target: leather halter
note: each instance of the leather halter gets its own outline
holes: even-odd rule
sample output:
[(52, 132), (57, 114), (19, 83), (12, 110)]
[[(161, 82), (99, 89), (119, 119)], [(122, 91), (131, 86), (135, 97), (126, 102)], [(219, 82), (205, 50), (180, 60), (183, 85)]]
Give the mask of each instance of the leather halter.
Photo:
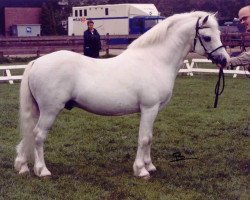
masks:
[[(196, 32), (194, 40), (194, 44), (193, 51), (195, 51), (195, 47), (197, 42), (197, 39), (199, 39), (199, 41), (205, 52), (208, 56), (206, 57), (211, 60), (212, 60), (213, 63), (216, 63), (215, 57), (213, 55), (214, 52), (221, 48), (226, 48), (222, 45), (216, 48), (210, 52), (208, 52), (207, 48), (205, 46), (202, 41), (201, 37), (198, 30), (208, 28), (210, 27), (200, 26), (199, 25), (199, 20), (202, 18), (198, 18), (197, 23), (196, 21), (196, 26), (195, 28)], [(219, 78), (216, 85), (215, 90), (215, 95), (214, 108), (217, 108), (219, 95), (221, 95), (224, 89), (225, 83), (224, 75), (223, 70), (223, 68), (220, 68), (219, 74)], [(222, 79), (222, 88), (220, 91), (220, 87), (221, 77)]]
[(197, 39), (199, 39), (199, 41), (205, 52), (208, 56), (208, 59), (212, 60), (212, 62), (215, 62), (215, 59), (213, 55), (214, 52), (221, 48), (226, 48), (222, 45), (220, 46), (210, 52), (208, 52), (207, 48), (205, 46), (202, 41), (201, 37), (199, 33), (200, 28), (201, 29), (210, 28), (208, 27), (199, 26), (199, 21), (201, 18), (199, 17), (196, 23), (196, 27), (195, 28), (196, 32), (194, 40), (194, 44), (193, 51), (195, 51), (196, 43), (197, 43)]

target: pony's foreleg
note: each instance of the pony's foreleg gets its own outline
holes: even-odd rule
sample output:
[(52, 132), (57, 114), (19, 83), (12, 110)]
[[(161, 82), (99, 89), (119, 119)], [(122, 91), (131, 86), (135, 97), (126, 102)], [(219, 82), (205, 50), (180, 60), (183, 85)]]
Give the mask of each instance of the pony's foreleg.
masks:
[(47, 136), (48, 132), (52, 125), (58, 113), (59, 112), (52, 114), (47, 114), (41, 113), (37, 124), (34, 130), (35, 140), (34, 157), (35, 161), (34, 166), (34, 171), (36, 175), (40, 177), (49, 176), (51, 175), (51, 173), (47, 168), (44, 159), (44, 142)]
[(145, 148), (145, 152), (144, 159), (146, 169), (148, 172), (152, 172), (156, 171), (156, 167), (153, 165), (151, 157), (151, 150), (152, 138), (151, 136), (151, 140), (149, 145)]
[(152, 163), (150, 152), (153, 134), (153, 124), (158, 112), (159, 107), (160, 106), (156, 105), (152, 107), (149, 107), (151, 108), (141, 106), (141, 116), (139, 132), (138, 147), (138, 148), (135, 161), (133, 167), (135, 176), (144, 177), (148, 177), (150, 176), (149, 171), (151, 171), (156, 170), (155, 166)]

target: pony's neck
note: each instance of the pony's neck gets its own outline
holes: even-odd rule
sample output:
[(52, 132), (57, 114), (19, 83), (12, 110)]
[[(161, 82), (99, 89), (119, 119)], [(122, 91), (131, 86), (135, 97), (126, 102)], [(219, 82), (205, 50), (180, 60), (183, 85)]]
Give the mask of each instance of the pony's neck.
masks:
[(179, 67), (191, 49), (195, 32), (195, 26), (197, 17), (189, 14), (181, 14), (179, 15), (173, 16), (157, 25), (143, 35), (135, 41), (129, 46), (128, 50), (132, 50), (134, 52), (142, 51), (147, 55), (145, 59), (152, 59), (153, 56), (158, 59), (160, 63), (165, 63), (166, 66), (170, 67), (174, 67), (178, 73)]
[[(195, 20), (190, 21), (190, 18), (189, 20), (185, 22), (185, 20), (179, 24), (180, 23), (176, 23), (173, 28), (173, 29), (177, 30), (172, 34), (171, 33), (167, 39), (166, 37), (165, 44), (165, 48), (171, 48), (171, 51), (168, 51), (170, 55), (166, 55), (167, 61), (167, 63), (170, 59), (170, 61), (174, 58), (176, 59), (175, 66), (179, 63), (182, 64), (188, 53), (191, 51), (192, 47), (195, 30)], [(171, 46), (168, 45), (171, 44)], [(179, 70), (179, 68), (176, 69)]]
[(175, 77), (183, 63), (184, 59), (191, 50), (193, 45), (193, 41), (195, 34), (195, 25), (197, 21), (198, 16), (188, 14), (184, 14), (171, 17), (171, 18), (164, 22), (164, 21), (154, 27), (135, 41), (129, 46), (128, 51), (136, 57), (141, 57), (138, 59), (146, 60), (150, 63), (154, 62), (156, 67), (162, 67), (166, 69), (169, 74), (169, 70)]
[(172, 34), (168, 34), (168, 35), (162, 43), (163, 44), (158, 45), (158, 48), (161, 48), (161, 54), (155, 55), (157, 56), (165, 63), (167, 67), (170, 67), (177, 73), (182, 65), (184, 60), (189, 52), (191, 51), (192, 47), (195, 30), (195, 24), (196, 22), (194, 18), (191, 20), (183, 20), (182, 22), (178, 22), (171, 27), (171, 30), (173, 30)]

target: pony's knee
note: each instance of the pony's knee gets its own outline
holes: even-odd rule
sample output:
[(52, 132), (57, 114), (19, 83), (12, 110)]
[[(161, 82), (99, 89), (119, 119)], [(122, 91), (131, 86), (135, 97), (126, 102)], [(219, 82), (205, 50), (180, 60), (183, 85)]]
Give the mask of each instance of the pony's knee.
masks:
[(151, 145), (152, 141), (152, 136), (145, 136), (139, 141), (139, 145), (142, 146), (142, 147)]

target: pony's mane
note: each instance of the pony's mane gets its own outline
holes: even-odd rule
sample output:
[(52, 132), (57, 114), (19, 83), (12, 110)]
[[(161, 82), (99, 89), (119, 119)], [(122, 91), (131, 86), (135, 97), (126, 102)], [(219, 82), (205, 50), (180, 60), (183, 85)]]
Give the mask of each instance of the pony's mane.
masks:
[(214, 26), (218, 27), (218, 24), (215, 15), (212, 13), (200, 11), (194, 11), (188, 13), (176, 14), (172, 16), (167, 18), (152, 28), (137, 39), (131, 43), (128, 47), (129, 48), (138, 48), (143, 47), (154, 44), (159, 43), (164, 40), (167, 36), (167, 35), (172, 33), (172, 32), (168, 30), (171, 29), (172, 26), (178, 22), (187, 20), (187, 18), (192, 19), (196, 19), (200, 18), (205, 17), (208, 15), (210, 15), (208, 22), (211, 27)]

